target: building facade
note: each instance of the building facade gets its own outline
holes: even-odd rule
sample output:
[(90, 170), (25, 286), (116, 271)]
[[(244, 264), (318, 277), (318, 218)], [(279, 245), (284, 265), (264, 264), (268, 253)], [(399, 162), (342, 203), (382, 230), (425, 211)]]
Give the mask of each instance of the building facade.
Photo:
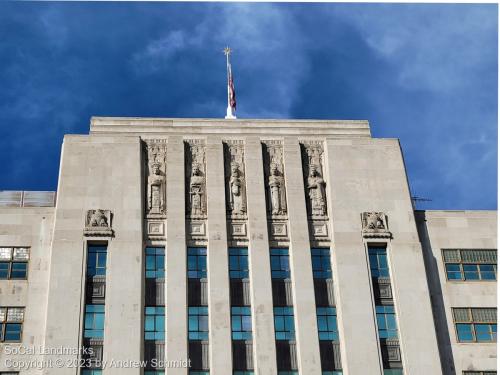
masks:
[(367, 121), (230, 120), (116, 118), (91, 118), (90, 135), (66, 135), (63, 142), (57, 193), (5, 192), (0, 193), (0, 317), (1, 321), (0, 374), (101, 375), (254, 375), (359, 375), (496, 374), (496, 280), (497, 276), (496, 211), (416, 211), (412, 204), (403, 157), (398, 139), (372, 139)]

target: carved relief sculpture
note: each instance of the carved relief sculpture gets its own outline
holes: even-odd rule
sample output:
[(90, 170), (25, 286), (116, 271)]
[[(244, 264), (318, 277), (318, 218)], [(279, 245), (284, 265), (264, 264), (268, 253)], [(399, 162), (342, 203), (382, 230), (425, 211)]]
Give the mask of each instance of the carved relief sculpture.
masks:
[(247, 212), (246, 201), (246, 187), (244, 163), (244, 146), (243, 141), (235, 140), (228, 140), (224, 142), (224, 151), (225, 169), (226, 189), (227, 215), (236, 218), (244, 218)]
[(270, 195), (271, 211), (272, 215), (282, 215), (286, 213), (286, 204), (285, 191), (284, 178), (280, 175), (279, 170), (277, 164), (273, 163), (270, 168), (270, 175), (268, 181)]
[(205, 170), (205, 148), (202, 140), (192, 140), (186, 142), (187, 150), (186, 154), (187, 160), (186, 164), (187, 168), (186, 172), (187, 174), (187, 208), (186, 206), (187, 215), (193, 218), (204, 218), (206, 214), (206, 193)]
[(314, 218), (327, 216), (326, 183), (323, 178), (322, 169), (322, 163), (323, 147), (321, 141), (311, 141), (302, 144), (303, 165), (305, 173), (307, 173), (305, 180), (305, 186), (307, 194), (307, 202), (308, 214)]
[(283, 156), (281, 141), (264, 141), (264, 165), (266, 188), (268, 203), (268, 211), (272, 217), (284, 217), (287, 213), (286, 191), (284, 175)]
[(147, 200), (146, 205), (148, 218), (155, 217), (166, 217), (166, 145), (165, 140), (152, 140), (146, 142), (148, 158), (147, 194)]
[(86, 214), (84, 233), (85, 236), (113, 236), (113, 231), (111, 227), (111, 211), (109, 210), (95, 209), (97, 210), (88, 210)]
[(229, 204), (232, 214), (237, 215), (244, 215), (246, 212), (246, 206), (244, 200), (244, 182), (241, 176), (240, 178), (241, 174), (238, 163), (231, 163), (231, 175), (229, 181)]
[(387, 220), (386, 215), (382, 212), (362, 212), (362, 230), (363, 236), (368, 237), (390, 237), (391, 233), (388, 231)]

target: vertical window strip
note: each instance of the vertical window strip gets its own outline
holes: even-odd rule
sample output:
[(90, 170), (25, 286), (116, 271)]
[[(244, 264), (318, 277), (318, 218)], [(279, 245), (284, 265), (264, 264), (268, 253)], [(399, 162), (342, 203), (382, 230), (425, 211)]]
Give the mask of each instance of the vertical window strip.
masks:
[(203, 279), (207, 278), (207, 261), (206, 263), (207, 250), (206, 248), (198, 247), (188, 247), (188, 278), (192, 278)]
[(289, 253), (288, 248), (271, 248), (271, 270), (272, 278), (279, 279), (290, 279)]
[(228, 248), (229, 256), (229, 272), (230, 278), (235, 279), (249, 279), (248, 256), (248, 248)]

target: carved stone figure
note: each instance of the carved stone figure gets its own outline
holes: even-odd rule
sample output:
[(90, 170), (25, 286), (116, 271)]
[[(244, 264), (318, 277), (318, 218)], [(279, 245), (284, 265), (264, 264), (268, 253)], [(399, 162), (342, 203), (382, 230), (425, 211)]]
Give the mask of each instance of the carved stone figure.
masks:
[(307, 187), (310, 201), (311, 213), (314, 216), (321, 216), (326, 215), (326, 207), (325, 182), (318, 171), (316, 165), (312, 164), (309, 168), (309, 175), (307, 181)]
[(389, 237), (392, 235), (388, 230), (386, 215), (382, 212), (362, 212), (362, 232), (365, 237)]
[(150, 214), (159, 214), (164, 213), (165, 209), (165, 203), (164, 199), (165, 195), (165, 181), (166, 179), (161, 170), (160, 171), (161, 164), (157, 162), (153, 162), (151, 166), (151, 173), (148, 177), (148, 209)]
[(84, 236), (113, 236), (113, 231), (111, 227), (111, 211), (107, 210), (97, 209), (95, 210), (88, 210), (86, 214), (85, 221)]
[(108, 227), (108, 224), (107, 219), (102, 209), (96, 209), (92, 214), (90, 218), (90, 223), (89, 223), (91, 227)]
[(241, 173), (239, 169), (239, 165), (236, 163), (231, 163), (231, 172), (228, 189), (229, 189), (229, 205), (233, 214), (241, 215), (246, 212), (246, 208), (244, 200), (244, 182), (241, 177)]
[(190, 187), (190, 201), (191, 215), (203, 215), (205, 212), (204, 207), (204, 200), (205, 188), (204, 177), (202, 173), (198, 164), (194, 163), (192, 167), (192, 172), (189, 185)]
[(286, 200), (285, 193), (284, 178), (280, 175), (277, 164), (273, 163), (270, 168), (270, 174), (268, 182), (269, 184), (270, 197), (271, 207), (271, 213), (274, 215), (280, 215), (286, 213)]

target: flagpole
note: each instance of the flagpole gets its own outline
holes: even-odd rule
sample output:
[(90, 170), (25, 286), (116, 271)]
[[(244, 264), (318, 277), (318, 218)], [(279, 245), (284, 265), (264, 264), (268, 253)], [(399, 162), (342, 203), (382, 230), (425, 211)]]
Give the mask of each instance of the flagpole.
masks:
[(232, 74), (230, 61), (229, 56), (232, 51), (229, 47), (225, 47), (223, 51), (226, 56), (227, 79), (227, 109), (225, 119), (236, 119), (233, 106), (231, 104), (231, 90), (233, 90), (233, 96), (234, 94), (234, 87), (231, 87), (232, 83)]

